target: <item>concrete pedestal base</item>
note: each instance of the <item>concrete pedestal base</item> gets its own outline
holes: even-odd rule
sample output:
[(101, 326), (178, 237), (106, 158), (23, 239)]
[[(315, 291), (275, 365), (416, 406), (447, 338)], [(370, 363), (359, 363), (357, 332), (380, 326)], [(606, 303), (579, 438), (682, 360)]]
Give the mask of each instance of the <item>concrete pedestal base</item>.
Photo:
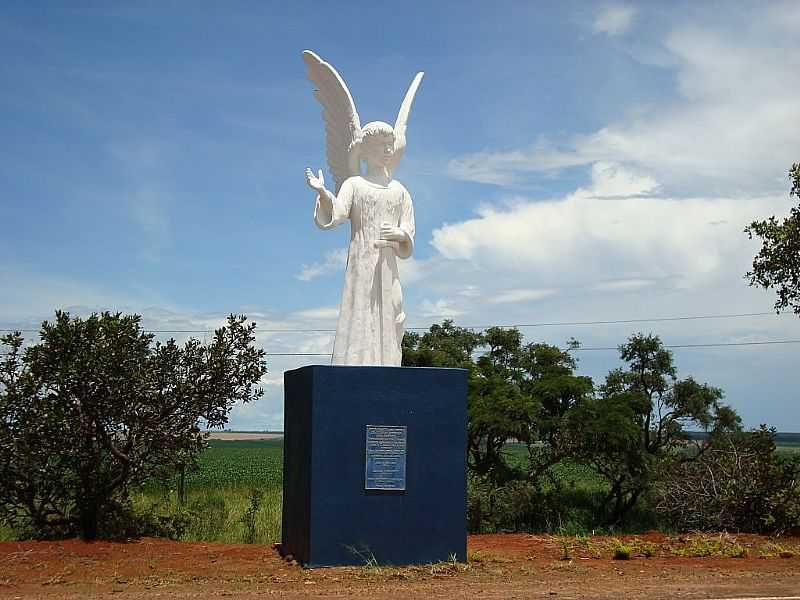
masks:
[[(457, 369), (379, 367), (311, 366), (285, 372), (284, 498), (283, 502), (282, 551), (308, 566), (359, 565), (374, 559), (379, 564), (422, 564), (452, 559), (466, 561), (466, 371)], [(365, 490), (366, 434), (367, 425), (406, 427), (404, 490)]]

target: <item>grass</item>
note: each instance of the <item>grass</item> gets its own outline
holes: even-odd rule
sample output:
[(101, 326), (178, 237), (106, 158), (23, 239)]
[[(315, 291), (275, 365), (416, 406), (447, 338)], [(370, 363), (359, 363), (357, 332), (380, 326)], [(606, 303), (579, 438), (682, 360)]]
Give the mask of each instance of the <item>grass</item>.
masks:
[(0, 524), (0, 541), (11, 541), (16, 540), (18, 536), (14, 530), (6, 527)]
[(725, 534), (721, 534), (717, 537), (713, 537), (698, 535), (689, 537), (688, 540), (683, 547), (673, 550), (674, 556), (687, 557), (708, 557), (731, 558), (743, 558), (747, 556), (747, 550), (743, 545), (739, 543), (735, 537)]
[[(185, 479), (186, 497), (183, 506), (178, 502), (178, 477), (165, 484), (152, 481), (130, 496), (136, 512), (149, 513), (161, 517), (169, 517), (182, 523), (183, 533), (179, 539), (190, 541), (212, 541), (226, 543), (251, 543), (268, 544), (281, 540), (283, 440), (273, 440), (249, 440), (243, 441), (211, 440), (209, 448), (201, 454), (198, 470), (187, 473)], [(18, 532), (0, 525), (0, 541), (18, 540)], [(259, 500), (254, 504), (253, 490), (258, 492)]]
[(783, 455), (794, 455), (800, 452), (800, 443), (782, 443), (777, 445), (776, 446), (776, 453)]
[[(209, 447), (200, 457), (198, 470), (186, 474), (186, 498), (183, 506), (178, 502), (177, 477), (167, 487), (154, 481), (132, 497), (134, 508), (161, 516), (186, 516), (187, 527), (181, 539), (192, 541), (211, 541), (227, 543), (270, 543), (279, 541), (281, 535), (283, 446), (281, 439), (233, 441), (212, 440)], [(254, 490), (261, 493), (259, 500), (254, 504)]]
[[(131, 496), (136, 510), (157, 515), (183, 518), (185, 527), (181, 539), (230, 543), (270, 543), (279, 541), (281, 532), (283, 448), (282, 439), (233, 441), (212, 439), (209, 447), (200, 457), (198, 470), (186, 474), (186, 499), (182, 506), (178, 501), (177, 478), (164, 485), (153, 481)], [(569, 537), (608, 533), (616, 535), (650, 530), (656, 527), (653, 515), (644, 505), (635, 507), (625, 527), (612, 532), (595, 529), (595, 510), (607, 484), (586, 466), (572, 463), (563, 463), (552, 468), (546, 490), (555, 490), (562, 512), (543, 530)], [(508, 444), (504, 451), (511, 464), (522, 465), (527, 461), (527, 450), (523, 444)], [(786, 454), (800, 452), (799, 444), (780, 444), (777, 451)], [(0, 525), (0, 541), (17, 539), (14, 531)], [(629, 549), (635, 555), (649, 555), (652, 549), (637, 546)], [(697, 548), (683, 549), (688, 553), (717, 552), (721, 549)], [(253, 489), (261, 494), (257, 506), (253, 506)], [(735, 555), (738, 548), (727, 548)], [(565, 554), (569, 556), (571, 549), (566, 547)]]
[(747, 538), (725, 533), (717, 534), (699, 534), (666, 536), (656, 541), (649, 540), (636, 536), (627, 536), (623, 539), (615, 537), (611, 538), (593, 538), (589, 536), (561, 537), (556, 540), (562, 549), (562, 554), (586, 556), (596, 559), (630, 560), (657, 557), (704, 558), (744, 558), (750, 555), (766, 558), (792, 558), (798, 553), (796, 545), (788, 543), (782, 545), (775, 540), (760, 543), (746, 542)]
[[(186, 515), (187, 527), (180, 539), (190, 541), (210, 541), (228, 543), (252, 543), (267, 544), (279, 541), (281, 533), (282, 488), (274, 486), (263, 488), (241, 487), (229, 487), (218, 489), (205, 486), (187, 490), (185, 506), (180, 506), (176, 492), (172, 491), (166, 495), (141, 492), (133, 497), (134, 508), (161, 516), (173, 516)], [(248, 513), (252, 506), (251, 494), (254, 488), (262, 493), (260, 504), (255, 511)], [(247, 523), (252, 522), (252, 529)]]

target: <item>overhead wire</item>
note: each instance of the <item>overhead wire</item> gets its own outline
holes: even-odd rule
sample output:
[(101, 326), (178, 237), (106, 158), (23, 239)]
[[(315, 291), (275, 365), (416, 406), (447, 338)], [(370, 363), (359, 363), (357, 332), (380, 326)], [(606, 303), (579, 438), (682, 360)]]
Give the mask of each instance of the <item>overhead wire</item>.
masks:
[[(796, 344), (800, 344), (800, 339), (791, 339), (787, 340), (772, 340), (741, 342), (721, 342), (705, 343), (683, 344), (663, 344), (664, 348), (680, 349), (703, 348), (716, 348), (733, 347), (754, 346)], [(612, 346), (580, 347), (563, 349), (568, 352), (577, 351), (619, 351), (619, 346)], [(273, 353), (267, 352), (266, 356), (332, 356), (332, 353)]]
[[(663, 348), (678, 349), (738, 347), (774, 345), (800, 344), (800, 339), (789, 339), (787, 340), (772, 340), (741, 342), (718, 342), (704, 343), (682, 344), (663, 344)], [(279, 352), (265, 352), (266, 356), (298, 357), (307, 356), (332, 356), (332, 353)], [(579, 351), (619, 351), (619, 346), (609, 346), (581, 347), (573, 347), (563, 349), (568, 352)], [(12, 354), (4, 351), (0, 356), (6, 356)]]
[[(527, 328), (565, 326), (586, 326), (656, 322), (669, 322), (714, 319), (740, 318), (766, 316), (781, 316), (789, 313), (761, 312), (746, 313), (697, 315), (638, 318), (632, 319), (573, 321), (560, 321), (548, 322), (458, 326), (464, 329), (474, 329), (483, 330), (495, 327), (502, 328)], [(336, 328), (267, 328), (261, 329), (257, 328), (256, 333), (335, 333)], [(150, 333), (208, 333), (214, 331), (210, 329), (151, 329), (143, 331)], [(0, 332), (38, 333), (39, 329), (20, 329), (0, 328)], [(429, 329), (432, 325), (424, 326), (407, 327), (406, 330), (420, 331)], [(448, 318), (445, 314), (440, 318)]]
[[(562, 321), (497, 325), (459, 326), (464, 329), (486, 330), (493, 327), (504, 328), (528, 328), (562, 326), (587, 326), (660, 322), (668, 322), (755, 317), (774, 315), (779, 316), (786, 313), (764, 312), (676, 316), (627, 319), (578, 321)], [(795, 344), (800, 343), (800, 339), (788, 339), (786, 340), (771, 340), (740, 342), (717, 342), (682, 344), (664, 344), (665, 348), (683, 349), (700, 348), (716, 348)], [(303, 329), (282, 328), (278, 329), (257, 329), (256, 333), (334, 333), (336, 329)], [(323, 356), (330, 357), (333, 353), (293, 352), (267, 352), (265, 356), (282, 357), (300, 357)], [(144, 331), (148, 333), (211, 333), (210, 329), (153, 329)], [(603, 351), (618, 350), (618, 346), (578, 346), (565, 351)], [(0, 332), (38, 333), (37, 329), (14, 329), (0, 328)], [(427, 330), (429, 327), (410, 327), (406, 330)], [(1, 357), (10, 353), (0, 353)]]

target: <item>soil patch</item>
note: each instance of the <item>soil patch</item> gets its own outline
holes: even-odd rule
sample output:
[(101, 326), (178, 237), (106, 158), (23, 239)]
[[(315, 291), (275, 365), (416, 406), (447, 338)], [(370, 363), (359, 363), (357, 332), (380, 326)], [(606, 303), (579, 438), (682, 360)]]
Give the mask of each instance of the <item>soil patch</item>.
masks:
[[(40, 598), (57, 599), (97, 597), (132, 598), (210, 598), (233, 596), (240, 598), (413, 598), (508, 598), (607, 599), (624, 597), (654, 600), (800, 596), (800, 539), (718, 535), (677, 537), (654, 533), (640, 536), (574, 538), (518, 534), (470, 536), (468, 564), (447, 562), (403, 568), (378, 565), (307, 570), (283, 560), (272, 546), (202, 543), (147, 539), (128, 542), (0, 542), (0, 598)], [(621, 546), (629, 551), (627, 559), (613, 558)]]

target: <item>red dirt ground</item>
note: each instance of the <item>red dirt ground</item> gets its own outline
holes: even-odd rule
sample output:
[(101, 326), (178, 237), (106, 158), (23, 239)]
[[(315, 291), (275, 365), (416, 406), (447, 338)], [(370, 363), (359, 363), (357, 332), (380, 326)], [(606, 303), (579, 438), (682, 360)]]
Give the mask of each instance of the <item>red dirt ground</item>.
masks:
[[(122, 599), (235, 597), (240, 598), (408, 598), (529, 599), (628, 598), (654, 600), (800, 596), (800, 538), (771, 539), (757, 536), (707, 536), (671, 537), (655, 534), (617, 538), (563, 538), (517, 534), (469, 536), (469, 564), (448, 563), (402, 568), (378, 566), (303, 569), (282, 559), (273, 547), (145, 539), (128, 542), (0, 542), (0, 598), (33, 598), (60, 599), (113, 597)], [(622, 545), (630, 552), (630, 560), (613, 560), (612, 553)], [(676, 554), (712, 554), (706, 557), (675, 556)]]

